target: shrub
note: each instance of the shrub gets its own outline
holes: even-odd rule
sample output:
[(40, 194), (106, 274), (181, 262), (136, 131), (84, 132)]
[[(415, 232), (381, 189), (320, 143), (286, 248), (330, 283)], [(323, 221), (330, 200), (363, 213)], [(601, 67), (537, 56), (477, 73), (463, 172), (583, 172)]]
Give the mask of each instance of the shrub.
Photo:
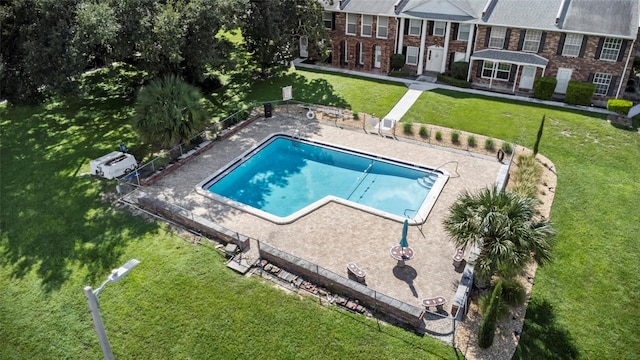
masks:
[(501, 299), (503, 303), (515, 307), (524, 304), (526, 293), (523, 285), (515, 279), (503, 279), (502, 282), (503, 287)]
[(517, 159), (518, 163), (518, 167), (514, 177), (514, 181), (513, 192), (529, 197), (534, 198), (536, 197), (538, 184), (542, 173), (542, 169), (533, 156), (519, 156)]
[(607, 109), (626, 116), (633, 105), (633, 102), (629, 100), (619, 99), (609, 99), (607, 102)]
[(419, 135), (420, 137), (425, 139), (429, 137), (429, 133), (426, 126), (422, 125), (419, 130)]
[(500, 280), (493, 291), (489, 305), (480, 325), (478, 336), (478, 344), (480, 348), (488, 348), (493, 344), (501, 300), (502, 292), (502, 283)]
[(511, 144), (506, 142), (503, 142), (501, 148), (502, 151), (506, 154), (510, 155), (513, 153), (513, 149)]
[(460, 138), (459, 140), (460, 134), (458, 131), (453, 131), (451, 134), (451, 142), (456, 145), (460, 143)]
[(477, 144), (475, 136), (471, 135), (467, 138), (467, 143), (469, 147), (474, 148), (478, 145)]
[(458, 62), (454, 62), (451, 66), (451, 75), (454, 79), (458, 80), (462, 80), (466, 82), (467, 77), (469, 68), (469, 63), (464, 61), (456, 61)]
[(408, 122), (404, 122), (406, 123), (403, 123), (403, 129), (404, 133), (408, 135), (412, 135), (413, 133), (413, 123)]
[(551, 99), (557, 84), (557, 79), (550, 77), (540, 77), (535, 80), (534, 85), (534, 97), (539, 99), (546, 100)]
[(400, 70), (404, 67), (405, 61), (405, 55), (403, 54), (393, 54), (391, 57), (390, 62), (390, 66), (391, 70)]
[(440, 74), (437, 75), (437, 80), (440, 82), (450, 85), (462, 88), (471, 88), (471, 83), (464, 80), (455, 79), (455, 78)]
[(565, 103), (572, 105), (577, 105), (590, 106), (595, 90), (595, 84), (591, 83), (575, 81), (571, 80), (568, 85), (565, 97)]
[(394, 70), (389, 73), (389, 76), (395, 77), (406, 78), (412, 77), (412, 74), (410, 70)]
[(634, 58), (633, 65), (633, 69), (637, 72), (635, 73), (640, 72), (640, 56), (635, 56)]
[(438, 130), (437, 132), (436, 130), (435, 137), (437, 141), (442, 141), (442, 132)]
[(487, 138), (485, 141), (484, 148), (488, 151), (493, 151), (495, 150), (495, 146), (494, 141), (492, 138)]

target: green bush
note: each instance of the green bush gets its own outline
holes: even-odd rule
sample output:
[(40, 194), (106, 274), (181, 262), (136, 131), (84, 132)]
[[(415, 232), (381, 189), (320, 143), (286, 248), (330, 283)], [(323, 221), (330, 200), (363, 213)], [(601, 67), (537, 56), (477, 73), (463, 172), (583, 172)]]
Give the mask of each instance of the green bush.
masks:
[(515, 307), (524, 304), (526, 293), (523, 285), (515, 279), (503, 279), (502, 282), (503, 287), (501, 299), (503, 303)]
[(567, 89), (565, 96), (565, 103), (572, 105), (577, 105), (590, 106), (595, 90), (595, 84), (592, 83), (575, 81), (571, 80), (568, 84)]
[(412, 72), (409, 70), (394, 70), (389, 73), (389, 76), (395, 77), (406, 78), (412, 77)]
[(468, 73), (469, 67), (469, 63), (464, 61), (457, 61), (452, 64), (451, 69), (451, 75), (454, 79), (466, 81)]
[(495, 144), (493, 139), (491, 138), (487, 138), (485, 141), (484, 148), (488, 151), (494, 151), (495, 149)]
[(406, 123), (403, 123), (403, 129), (404, 133), (408, 135), (412, 135), (413, 133), (413, 123), (408, 122), (404, 122)]
[(437, 141), (442, 141), (442, 132), (438, 130), (437, 132), (436, 130), (435, 137)]
[(400, 70), (404, 67), (405, 61), (405, 55), (403, 54), (393, 54), (391, 57), (390, 62), (390, 66), (392, 71), (395, 70)]
[(422, 125), (421, 124), (419, 131), (419, 136), (424, 139), (428, 138), (429, 137), (429, 133), (426, 126)]
[(633, 68), (637, 74), (638, 71), (639, 73), (640, 71), (640, 56), (635, 56), (634, 59), (633, 64)]
[(503, 142), (501, 148), (502, 151), (506, 154), (510, 155), (513, 153), (513, 149), (511, 143)]
[(551, 99), (557, 84), (557, 79), (550, 77), (540, 77), (535, 80), (534, 85), (534, 97), (539, 99), (546, 100)]
[(501, 303), (502, 289), (502, 283), (500, 280), (494, 289), (488, 308), (481, 322), (478, 337), (478, 344), (480, 348), (488, 348), (493, 344), (498, 316)]
[(469, 147), (474, 148), (477, 146), (477, 142), (475, 136), (471, 135), (467, 138), (467, 143)]
[(457, 131), (453, 131), (451, 134), (451, 142), (456, 145), (460, 143), (460, 133)]
[(440, 82), (450, 85), (462, 88), (471, 88), (471, 83), (464, 80), (455, 79), (455, 78), (440, 74), (437, 75), (437, 80)]
[(633, 102), (629, 100), (619, 99), (609, 99), (607, 102), (607, 109), (626, 116), (633, 105)]

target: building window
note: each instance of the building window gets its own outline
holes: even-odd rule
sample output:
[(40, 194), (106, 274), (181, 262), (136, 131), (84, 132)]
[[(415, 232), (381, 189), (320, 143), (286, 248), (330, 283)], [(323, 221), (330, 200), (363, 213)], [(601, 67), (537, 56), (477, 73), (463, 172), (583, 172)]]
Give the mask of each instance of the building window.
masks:
[(388, 35), (388, 17), (382, 16), (378, 16), (377, 21), (377, 26), (376, 37), (386, 39)]
[(364, 64), (364, 48), (362, 42), (360, 42), (358, 48), (359, 46), (359, 64), (362, 65)]
[(323, 12), (323, 21), (325, 29), (330, 30), (334, 29), (333, 28), (333, 13), (329, 12)]
[(603, 44), (602, 49), (600, 56), (600, 59), (604, 60), (613, 61), (617, 61), (621, 47), (622, 43), (622, 39), (606, 38)]
[(371, 15), (362, 15), (361, 36), (368, 37), (372, 36), (372, 28), (373, 16)]
[(441, 37), (445, 35), (446, 27), (446, 22), (436, 21), (434, 23), (433, 35), (435, 36), (439, 36)]
[(418, 47), (414, 47), (409, 46), (407, 49), (406, 60), (406, 64), (411, 65), (417, 65), (418, 63), (418, 57), (419, 49)]
[(419, 36), (421, 35), (421, 31), (422, 21), (418, 19), (410, 19), (409, 28), (409, 35), (415, 36)]
[(508, 81), (509, 79), (511, 68), (511, 64), (505, 63), (499, 63), (495, 64), (495, 76), (494, 73), (494, 62), (484, 61), (483, 64), (482, 74), (482, 78), (495, 79), (495, 80)]
[(522, 50), (526, 52), (538, 52), (539, 47), (541, 38), (542, 32), (538, 30), (526, 30), (524, 41), (523, 45)]
[(492, 27), (491, 29), (490, 38), (488, 46), (491, 48), (497, 48), (501, 49), (504, 47), (504, 43), (506, 35), (506, 28), (502, 27)]
[(583, 39), (583, 34), (566, 34), (565, 41), (563, 46), (562, 55), (570, 57), (577, 57), (579, 56)]
[(357, 18), (355, 14), (346, 14), (346, 20), (347, 24), (346, 29), (346, 34), (349, 35), (356, 35), (356, 28)]
[(466, 41), (468, 41), (470, 35), (470, 31), (471, 25), (469, 24), (459, 24), (457, 38), (457, 40)]
[(596, 86), (595, 93), (597, 95), (607, 95), (609, 90), (610, 84), (612, 79), (612, 75), (611, 74), (599, 73), (595, 73), (594, 75), (593, 82)]

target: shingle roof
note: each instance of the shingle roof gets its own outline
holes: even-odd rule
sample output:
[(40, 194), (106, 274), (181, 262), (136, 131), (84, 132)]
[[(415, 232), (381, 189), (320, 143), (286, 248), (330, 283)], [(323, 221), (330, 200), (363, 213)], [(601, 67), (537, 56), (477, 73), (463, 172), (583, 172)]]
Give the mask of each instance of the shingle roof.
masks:
[(567, 10), (560, 12), (563, 16), (556, 22), (563, 0), (497, 0), (492, 10), (477, 22), (490, 25), (527, 28), (532, 28), (551, 31), (559, 31), (580, 32), (589, 34), (610, 35), (635, 39), (638, 31), (638, 0), (568, 0), (564, 2)]
[(562, 29), (582, 32), (593, 33), (593, 32), (635, 38), (638, 31), (638, 0), (571, 0), (568, 6), (566, 15), (561, 22)]
[(545, 67), (550, 62), (546, 59), (536, 54), (503, 50), (486, 49), (484, 50), (477, 51), (470, 57), (473, 59), (497, 61), (502, 61), (516, 64), (527, 65), (533, 65)]
[[(395, 0), (349, 0), (349, 1), (344, 8), (343, 11), (351, 13), (366, 14), (395, 16), (394, 9)], [(335, 3), (339, 3), (339, 0), (334, 0)]]

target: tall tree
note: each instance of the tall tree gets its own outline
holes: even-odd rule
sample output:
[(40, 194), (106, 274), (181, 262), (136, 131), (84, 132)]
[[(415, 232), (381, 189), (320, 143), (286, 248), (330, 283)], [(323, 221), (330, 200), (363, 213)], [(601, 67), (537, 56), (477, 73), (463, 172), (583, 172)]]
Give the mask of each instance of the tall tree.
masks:
[(3, 63), (0, 96), (14, 103), (36, 103), (42, 100), (47, 92), (60, 93), (68, 93), (74, 89), (72, 79), (81, 73), (84, 66), (72, 41), (76, 28), (75, 18), (78, 1), (74, 0), (17, 0), (7, 3), (3, 2), (0, 9), (0, 20), (2, 24), (0, 48)]
[(514, 271), (521, 272), (529, 262), (534, 261), (541, 265), (550, 260), (551, 246), (551, 240), (555, 232), (551, 224), (547, 219), (537, 216), (535, 208), (539, 201), (515, 193), (494, 188), (484, 189), (475, 194), (464, 192), (450, 208), (450, 212), (443, 222), (445, 230), (452, 239), (456, 247), (463, 248), (477, 246), (481, 251), (475, 267), (480, 282), (487, 282), (494, 275), (512, 275)]
[(170, 75), (155, 80), (140, 90), (136, 103), (133, 126), (143, 140), (150, 143), (165, 146), (172, 146), (189, 139), (205, 128), (207, 120), (207, 113), (202, 104), (202, 95), (198, 89), (174, 75)]
[(100, 67), (105, 65), (111, 60), (113, 51), (118, 39), (117, 36), (120, 30), (121, 26), (118, 22), (115, 10), (108, 2), (82, 2), (78, 5), (76, 18), (77, 28), (74, 39), (75, 47), (85, 56), (85, 62), (93, 65), (93, 67)]
[(263, 75), (269, 68), (287, 63), (296, 57), (298, 49), (298, 42), (301, 36), (306, 36), (311, 44), (320, 44), (322, 39), (327, 38), (322, 19), (323, 6), (316, 0), (250, 0), (248, 8), (244, 15), (242, 28), (248, 50), (260, 68)]

